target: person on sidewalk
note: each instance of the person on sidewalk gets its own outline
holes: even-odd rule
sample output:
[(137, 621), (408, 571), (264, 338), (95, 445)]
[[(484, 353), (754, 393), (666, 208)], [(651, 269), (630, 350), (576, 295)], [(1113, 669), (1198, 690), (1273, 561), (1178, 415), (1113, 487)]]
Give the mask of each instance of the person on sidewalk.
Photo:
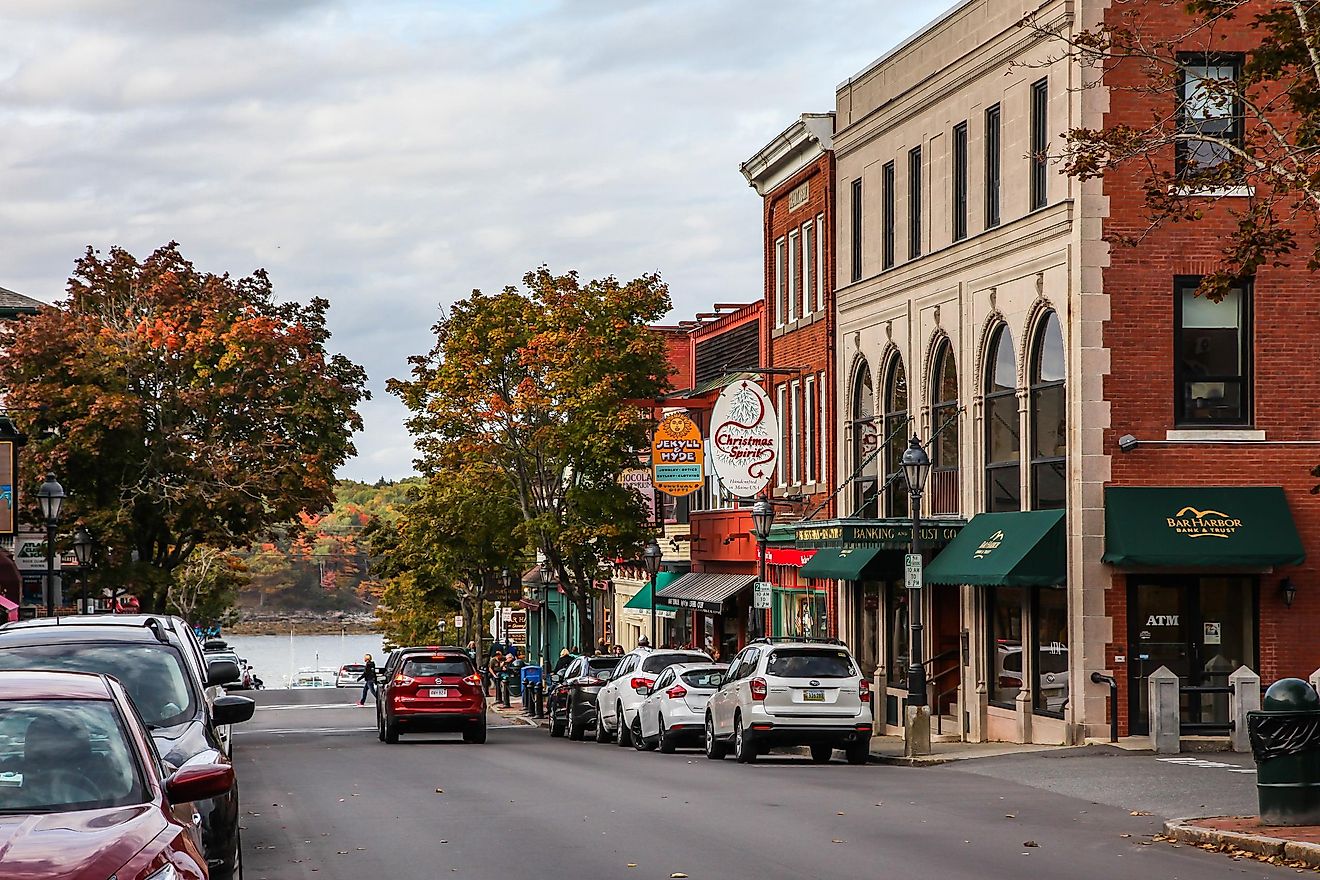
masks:
[(377, 670), (371, 654), (369, 653), (364, 656), (364, 668), (360, 679), (364, 684), (363, 690), (357, 705), (363, 707), (368, 692), (370, 692), (374, 700), (378, 700), (377, 687)]
[(575, 658), (571, 655), (567, 648), (561, 648), (559, 657), (552, 671), (557, 674), (563, 672), (566, 668), (572, 664)]

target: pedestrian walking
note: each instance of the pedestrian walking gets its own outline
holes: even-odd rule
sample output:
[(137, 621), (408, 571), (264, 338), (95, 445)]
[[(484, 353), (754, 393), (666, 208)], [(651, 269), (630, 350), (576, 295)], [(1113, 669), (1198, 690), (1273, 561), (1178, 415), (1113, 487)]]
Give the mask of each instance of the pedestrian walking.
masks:
[(559, 673), (564, 671), (567, 667), (571, 665), (574, 659), (567, 648), (562, 648), (559, 657), (553, 669), (553, 673)]
[(357, 705), (363, 706), (368, 692), (370, 692), (374, 700), (378, 700), (377, 687), (377, 671), (372, 655), (368, 653), (364, 657), (364, 668), (360, 680), (364, 682), (363, 690)]

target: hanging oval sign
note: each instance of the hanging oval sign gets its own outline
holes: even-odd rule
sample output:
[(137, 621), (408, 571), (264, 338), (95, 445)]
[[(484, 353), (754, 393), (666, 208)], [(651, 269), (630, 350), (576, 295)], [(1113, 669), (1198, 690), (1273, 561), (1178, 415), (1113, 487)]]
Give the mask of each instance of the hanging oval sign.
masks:
[(659, 491), (674, 497), (685, 496), (701, 488), (705, 478), (704, 462), (706, 457), (700, 428), (686, 414), (674, 413), (664, 417), (658, 426), (653, 438), (651, 475), (653, 484)]
[(715, 404), (712, 413), (711, 453), (712, 467), (724, 488), (734, 496), (744, 498), (756, 496), (773, 477), (780, 452), (779, 420), (768, 395), (757, 382), (740, 380), (725, 387)]

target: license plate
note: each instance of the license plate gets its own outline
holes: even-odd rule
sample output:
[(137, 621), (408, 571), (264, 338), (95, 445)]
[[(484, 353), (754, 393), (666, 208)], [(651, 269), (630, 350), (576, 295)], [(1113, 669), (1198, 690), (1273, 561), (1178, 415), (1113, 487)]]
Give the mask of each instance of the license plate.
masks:
[(825, 702), (825, 692), (822, 690), (803, 690), (803, 702)]
[(432, 697), (442, 698), (448, 696), (448, 689), (444, 688), (432, 688), (429, 692), (429, 696)]

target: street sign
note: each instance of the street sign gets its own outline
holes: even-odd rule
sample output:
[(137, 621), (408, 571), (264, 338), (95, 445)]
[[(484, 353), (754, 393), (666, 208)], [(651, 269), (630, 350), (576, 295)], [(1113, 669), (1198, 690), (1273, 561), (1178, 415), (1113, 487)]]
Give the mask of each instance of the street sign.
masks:
[(657, 427), (652, 443), (651, 479), (658, 490), (673, 497), (682, 497), (698, 490), (704, 485), (705, 473), (705, 458), (704, 445), (700, 429), (689, 417), (681, 413), (674, 413), (665, 417)]
[(768, 582), (760, 581), (754, 583), (753, 602), (753, 607), (757, 609), (768, 609), (772, 607), (772, 584)]
[(905, 588), (912, 590), (920, 590), (923, 585), (923, 566), (921, 554), (905, 554)]
[(455, 628), (462, 628), (464, 625), (464, 620), (461, 614), (455, 617)]

